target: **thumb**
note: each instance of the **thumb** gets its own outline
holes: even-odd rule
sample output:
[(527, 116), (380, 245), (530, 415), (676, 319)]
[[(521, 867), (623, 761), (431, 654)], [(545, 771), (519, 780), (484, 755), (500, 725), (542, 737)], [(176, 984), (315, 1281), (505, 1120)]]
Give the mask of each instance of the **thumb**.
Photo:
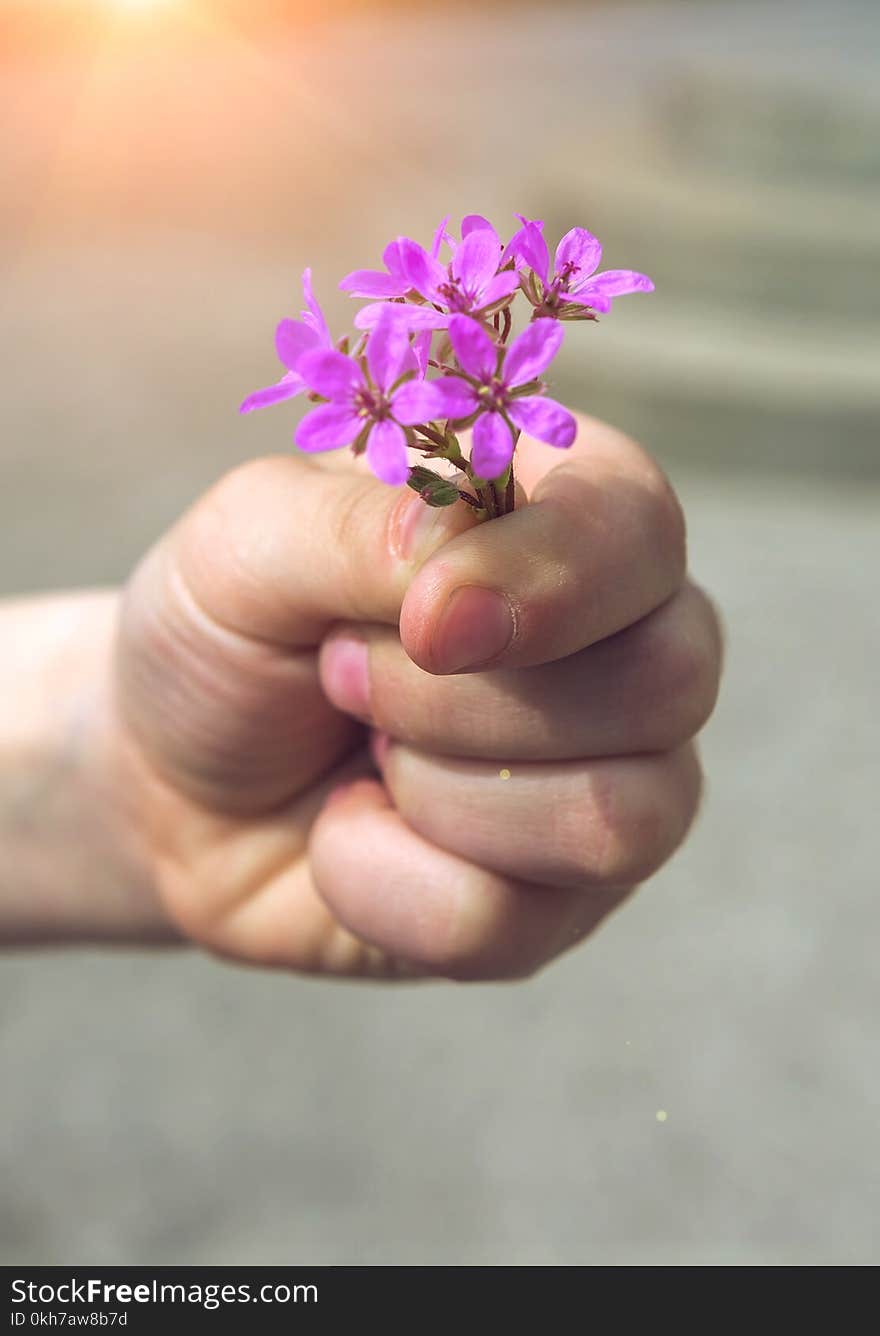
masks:
[(465, 504), (432, 511), (410, 489), (393, 489), (370, 477), (321, 469), (297, 458), (270, 458), (247, 464), (221, 479), (146, 556), (133, 576), (123, 602), (117, 661), (118, 700), (125, 723), (150, 761), (173, 786), (216, 809), (255, 812), (289, 799), (326, 770), (357, 741), (360, 727), (334, 710), (320, 690), (316, 648), (329, 626), (339, 619), (396, 624), (406, 589), (419, 565), (442, 544), (476, 522)]

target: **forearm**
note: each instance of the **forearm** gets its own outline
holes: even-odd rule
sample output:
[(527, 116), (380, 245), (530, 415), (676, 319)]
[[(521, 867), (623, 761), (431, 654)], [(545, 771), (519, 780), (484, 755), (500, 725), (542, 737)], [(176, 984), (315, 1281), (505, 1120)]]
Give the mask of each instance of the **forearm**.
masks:
[(113, 591), (94, 591), (0, 602), (0, 945), (77, 941), (160, 941), (174, 938), (155, 894), (135, 820), (127, 807), (125, 785), (114, 769), (108, 744), (109, 676), (118, 597)]

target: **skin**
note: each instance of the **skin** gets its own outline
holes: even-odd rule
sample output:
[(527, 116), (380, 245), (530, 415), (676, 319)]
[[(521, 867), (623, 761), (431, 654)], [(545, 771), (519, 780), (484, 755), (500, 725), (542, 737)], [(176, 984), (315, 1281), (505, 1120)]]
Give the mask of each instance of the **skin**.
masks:
[[(342, 977), (504, 979), (525, 977), (582, 939), (677, 849), (696, 815), (702, 781), (693, 739), (714, 706), (722, 657), (718, 620), (707, 597), (687, 578), (683, 514), (665, 476), (638, 446), (607, 426), (582, 418), (576, 445), (566, 453), (523, 439), (517, 453), (522, 505), (510, 516), (481, 526), (465, 506), (430, 511), (413, 492), (376, 482), (349, 453), (250, 462), (216, 484), (144, 558), (122, 595), (109, 591), (8, 604), (0, 610), (0, 634), (14, 649), (2, 668), (0, 742), (0, 934), (9, 943), (87, 940), (192, 942), (238, 962)], [(505, 623), (485, 591), (501, 594), (514, 630), (505, 647), (477, 645), (476, 631)], [(366, 656), (368, 689), (353, 669)]]

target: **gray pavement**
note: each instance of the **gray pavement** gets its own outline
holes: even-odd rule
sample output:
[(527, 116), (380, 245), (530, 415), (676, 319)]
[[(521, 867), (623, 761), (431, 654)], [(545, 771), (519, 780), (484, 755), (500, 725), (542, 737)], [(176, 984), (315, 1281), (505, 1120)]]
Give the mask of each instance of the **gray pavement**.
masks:
[(724, 607), (730, 642), (726, 689), (703, 745), (710, 786), (698, 828), (686, 849), (585, 947), (527, 985), (385, 989), (265, 977), (189, 956), (76, 952), (6, 959), (0, 975), (2, 1106), (0, 1249), (6, 1262), (263, 1262), (689, 1264), (864, 1264), (878, 1260), (877, 867), (877, 675), (880, 627), (874, 591), (880, 551), (876, 493), (827, 493), (689, 479), (682, 488), (691, 519), (694, 566)]
[[(711, 177), (699, 165), (699, 134), (673, 172), (657, 152), (642, 69), (721, 68), (735, 81), (784, 69), (811, 88), (809, 51), (860, 125), (875, 123), (864, 56), (876, 9), (857, 3), (828, 8), (782, 4), (655, 7), (620, 83), (623, 5), (587, 19), (572, 5), (551, 13), (545, 39), (576, 70), (593, 43), (605, 75), (590, 139), (602, 179), (557, 136), (526, 186), (495, 121), (444, 158), (424, 102), (383, 166), (382, 137), (394, 120), (394, 90), (384, 84), (356, 135), (358, 95), (345, 62), (362, 37), (349, 23), (332, 66), (320, 66), (320, 41), (311, 33), (261, 82), (253, 52), (221, 51), (216, 136), (183, 125), (177, 157), (145, 132), (139, 176), (123, 154), (133, 102), (107, 121), (120, 91), (106, 73), (92, 98), (51, 85), (70, 114), (53, 158), (45, 76), (25, 68), (1, 93), (0, 158), (22, 187), (3, 202), (0, 364), (4, 367), (0, 587), (4, 592), (117, 581), (188, 500), (239, 458), (287, 446), (290, 416), (234, 417), (239, 396), (271, 375), (270, 326), (295, 303), (295, 274), (313, 258), (325, 291), (340, 268), (364, 262), (395, 227), (422, 234), (444, 205), (498, 212), (551, 191), (557, 218), (607, 224), (612, 263), (662, 270), (669, 321), (624, 304), (565, 364), (562, 386), (573, 403), (610, 414), (659, 451), (689, 512), (693, 571), (720, 602), (730, 639), (725, 687), (703, 747), (709, 782), (704, 810), (687, 848), (587, 945), (524, 986), (370, 988), (259, 975), (181, 952), (26, 952), (0, 961), (0, 1261), (11, 1263), (476, 1263), (810, 1265), (878, 1261), (877, 862), (880, 462), (876, 384), (868, 373), (877, 317), (852, 277), (858, 257), (875, 256), (877, 187), (868, 147), (853, 153), (831, 213), (805, 214), (798, 201), (823, 198), (840, 156), (816, 141), (779, 176), (760, 167), (767, 139), (737, 135), (719, 112)], [(763, 288), (717, 277), (756, 252), (772, 267), (785, 236), (828, 262), (849, 217), (847, 291), (812, 269), (840, 337), (827, 361), (798, 304), (795, 264), (773, 313), (761, 308)], [(572, 101), (572, 81), (548, 77), (539, 86), (544, 139)], [(293, 115), (299, 107), (339, 155), (356, 144), (345, 189)], [(473, 51), (452, 72), (447, 124), (466, 124)], [(536, 47), (512, 19), (503, 28), (505, 70)], [(342, 217), (353, 178), (361, 191), (356, 234)], [(173, 123), (178, 70), (156, 115)], [(770, 97), (751, 112), (766, 129), (780, 113)], [(326, 78), (333, 110), (316, 109), (314, 90)], [(734, 229), (717, 203), (719, 191), (740, 209)], [(413, 175), (428, 149), (439, 179)], [(223, 120), (225, 100), (235, 106), (239, 138)]]

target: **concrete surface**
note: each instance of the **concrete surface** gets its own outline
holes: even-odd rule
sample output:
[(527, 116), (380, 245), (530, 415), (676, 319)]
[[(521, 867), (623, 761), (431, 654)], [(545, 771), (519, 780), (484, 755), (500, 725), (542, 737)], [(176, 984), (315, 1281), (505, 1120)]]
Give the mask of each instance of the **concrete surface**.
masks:
[[(767, 140), (748, 127), (778, 123), (778, 100), (753, 103), (749, 125), (731, 140), (729, 113), (717, 115), (711, 173), (698, 166), (706, 135), (669, 131), (683, 157), (671, 176), (645, 127), (645, 51), (667, 70), (726, 67), (733, 81), (785, 69), (809, 89), (817, 63), (860, 125), (874, 123), (864, 56), (877, 8), (855, 2), (837, 8), (783, 4), (650, 7), (638, 28), (643, 62), (612, 97), (613, 53), (626, 47), (619, 13), (580, 18), (570, 5), (547, 21), (547, 47), (573, 66), (595, 48), (606, 82), (568, 134), (619, 168), (598, 179), (552, 137), (572, 83), (544, 75), (532, 104), (548, 158), (517, 179), (512, 150), (491, 118), (428, 178), (425, 134), (440, 121), (422, 102), (384, 166), (382, 135), (401, 113), (387, 84), (357, 139), (345, 52), (359, 50), (357, 30), (341, 37), (340, 71), (309, 35), (283, 58), (302, 72), (276, 125), (282, 80), (256, 82), (254, 52), (225, 51), (221, 92), (244, 129), (180, 126), (183, 148), (170, 149), (175, 79), (154, 106), (160, 130), (138, 120), (150, 79), (128, 96), (108, 75), (86, 88), (25, 68), (0, 92), (0, 162), (18, 187), (5, 198), (0, 350), (4, 389), (0, 523), (0, 586), (5, 592), (117, 580), (196, 491), (241, 457), (286, 447), (292, 420), (285, 410), (240, 422), (237, 398), (272, 375), (271, 324), (296, 304), (295, 274), (313, 258), (326, 291), (336, 271), (368, 261), (387, 231), (423, 232), (444, 207), (502, 212), (554, 189), (553, 215), (566, 227), (591, 200), (608, 230), (612, 263), (662, 270), (670, 323), (632, 302), (572, 351), (564, 373), (568, 397), (633, 427), (668, 463), (689, 512), (694, 571), (722, 604), (730, 655), (721, 705), (704, 739), (710, 791), (696, 833), (677, 859), (583, 949), (526, 986), (380, 989), (257, 975), (187, 954), (64, 952), (7, 956), (0, 964), (0, 1261), (8, 1263), (547, 1263), (603, 1265), (819, 1265), (878, 1261), (877, 861), (880, 478), (876, 386), (867, 372), (878, 316), (852, 277), (857, 256), (876, 256), (876, 183), (869, 149), (852, 153), (831, 213), (805, 216), (797, 200), (823, 200), (841, 159), (817, 137), (783, 182), (766, 165)], [(785, 302), (761, 316), (761, 291), (717, 278), (734, 256), (717, 192), (727, 190), (768, 273), (787, 236), (829, 264), (842, 226), (847, 284), (816, 280), (840, 337), (823, 369), (819, 331), (806, 330), (797, 263), (780, 280)], [(346, 230), (347, 191), (293, 116), (304, 106), (334, 152), (359, 174), (358, 233)], [(464, 126), (474, 51), (449, 73), (451, 124)], [(512, 19), (504, 26), (505, 59), (536, 50)], [(143, 130), (135, 169), (124, 153), (132, 126)], [(326, 77), (333, 114), (310, 99)], [(811, 358), (798, 382), (793, 336)]]
[(2, 1104), (0, 1251), (5, 1262), (320, 1262), (792, 1265), (865, 1264), (878, 1261), (877, 866), (877, 669), (880, 629), (875, 590), (880, 548), (876, 493), (824, 494), (690, 481), (683, 488), (691, 520), (695, 569), (721, 600), (731, 637), (723, 703), (704, 740), (710, 792), (697, 831), (680, 856), (588, 945), (526, 986), (376, 988), (263, 977), (193, 957), (78, 953), (6, 959), (0, 977)]

